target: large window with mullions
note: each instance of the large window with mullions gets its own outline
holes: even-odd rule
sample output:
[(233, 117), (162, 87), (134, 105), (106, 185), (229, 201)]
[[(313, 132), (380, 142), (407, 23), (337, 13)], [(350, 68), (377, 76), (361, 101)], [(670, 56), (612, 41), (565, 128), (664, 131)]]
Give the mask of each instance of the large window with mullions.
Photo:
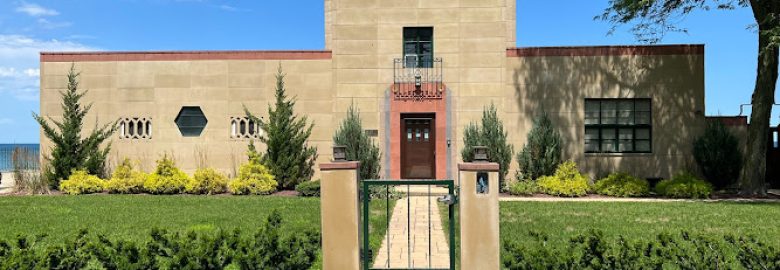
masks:
[(650, 153), (652, 149), (652, 129), (651, 98), (636, 98), (634, 99), (585, 99), (585, 153)]
[(433, 27), (403, 27), (403, 48), (404, 66), (408, 68), (431, 68), (433, 65)]

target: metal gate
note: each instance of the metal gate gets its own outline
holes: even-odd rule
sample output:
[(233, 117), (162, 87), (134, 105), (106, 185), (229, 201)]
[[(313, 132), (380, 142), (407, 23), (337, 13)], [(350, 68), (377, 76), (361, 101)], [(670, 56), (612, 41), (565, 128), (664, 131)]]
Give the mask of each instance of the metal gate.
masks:
[[(362, 213), (361, 222), (362, 230), (361, 264), (363, 269), (455, 269), (457, 244), (455, 240), (456, 223), (455, 218), (455, 206), (457, 199), (453, 180), (363, 180), (361, 186)], [(447, 252), (442, 250), (442, 241), (446, 241)], [(376, 244), (381, 236), (381, 245)], [(444, 240), (439, 237), (443, 233)], [(382, 221), (381, 215), (386, 216)], [(440, 220), (433, 220), (440, 216)]]

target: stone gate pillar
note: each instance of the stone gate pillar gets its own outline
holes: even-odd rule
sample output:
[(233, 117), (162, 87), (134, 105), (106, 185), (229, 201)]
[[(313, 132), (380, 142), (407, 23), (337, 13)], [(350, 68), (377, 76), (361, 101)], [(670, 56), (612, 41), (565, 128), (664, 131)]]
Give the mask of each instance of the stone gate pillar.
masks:
[(499, 188), (498, 173), (499, 167), (498, 163), (478, 162), (472, 163), (462, 163), (458, 165), (460, 190), (459, 196), (460, 218), (460, 246), (461, 269), (500, 269), (499, 221), (499, 207), (498, 200)]
[(359, 224), (359, 201), (358, 194), (359, 176), (358, 171), (360, 162), (333, 162), (320, 164), (321, 176), (321, 219), (323, 266), (323, 270), (360, 270)]

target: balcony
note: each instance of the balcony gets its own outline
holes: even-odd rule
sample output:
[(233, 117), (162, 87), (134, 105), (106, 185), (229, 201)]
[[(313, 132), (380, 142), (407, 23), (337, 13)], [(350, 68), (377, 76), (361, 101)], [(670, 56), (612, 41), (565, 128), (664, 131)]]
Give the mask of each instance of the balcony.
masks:
[(407, 55), (406, 59), (398, 58), (394, 59), (394, 81), (392, 89), (394, 98), (398, 100), (408, 100), (419, 101), (431, 99), (442, 99), (444, 95), (444, 91), (442, 65), (442, 59), (438, 58), (430, 59), (417, 59), (416, 57)]

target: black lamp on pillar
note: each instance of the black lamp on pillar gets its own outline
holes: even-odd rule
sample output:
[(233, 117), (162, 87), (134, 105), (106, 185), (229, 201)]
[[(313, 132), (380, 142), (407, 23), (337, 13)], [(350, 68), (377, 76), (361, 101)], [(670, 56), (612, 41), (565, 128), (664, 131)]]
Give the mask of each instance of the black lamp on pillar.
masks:
[(333, 148), (333, 156), (334, 162), (343, 162), (347, 161), (346, 154), (346, 146), (338, 145), (334, 145)]
[(488, 158), (487, 147), (483, 146), (474, 146), (473, 149), (473, 162), (488, 162)]

